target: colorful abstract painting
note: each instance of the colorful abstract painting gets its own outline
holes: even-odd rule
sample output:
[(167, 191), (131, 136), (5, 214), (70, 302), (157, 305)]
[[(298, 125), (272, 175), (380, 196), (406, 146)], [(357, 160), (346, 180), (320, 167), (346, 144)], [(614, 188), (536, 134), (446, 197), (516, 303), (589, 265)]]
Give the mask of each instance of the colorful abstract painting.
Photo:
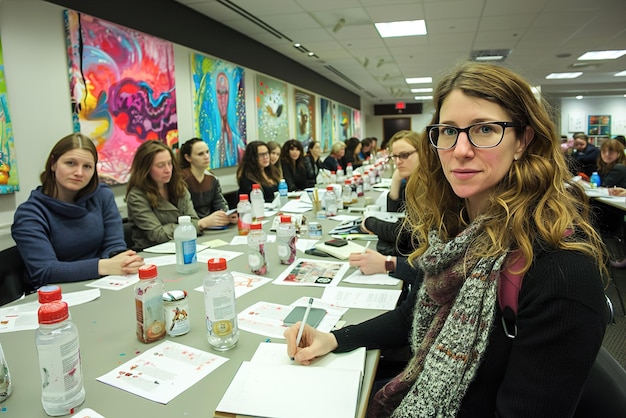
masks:
[(295, 89), (294, 93), (295, 95), (296, 113), (295, 117), (296, 135), (296, 139), (300, 141), (305, 149), (307, 149), (309, 142), (315, 138), (315, 96), (306, 92)]
[(143, 142), (149, 140), (160, 140), (175, 148), (178, 144), (178, 137), (173, 47), (171, 43), (94, 17), (65, 10), (65, 22), (74, 129), (92, 138), (97, 145), (99, 156), (98, 170), (101, 180), (109, 184), (122, 184), (127, 182), (135, 150)]
[(5, 194), (12, 193), (19, 190), (16, 155), (14, 148), (14, 140), (12, 130), (12, 125), (8, 106), (7, 91), (5, 79), (2, 46), (0, 41), (0, 194)]
[(272, 141), (276, 141), (282, 143), (289, 139), (288, 123), (287, 88), (287, 84), (261, 75), (256, 75), (256, 104), (257, 110), (258, 140), (265, 142)]
[(324, 98), (320, 98), (321, 127), (321, 136), (320, 138), (322, 150), (324, 152), (328, 152), (334, 140), (334, 135), (335, 131), (334, 128), (335, 124), (334, 117), (335, 111), (334, 113), (335, 104), (331, 101)]
[(211, 168), (236, 166), (246, 146), (246, 124), (245, 101), (244, 69), (229, 63), (197, 53), (191, 53), (191, 67), (193, 84), (194, 120), (194, 129), (195, 135), (205, 141), (209, 148), (211, 164)]
[(338, 134), (336, 135), (337, 140), (344, 141), (352, 136), (353, 136), (352, 131), (353, 128), (352, 123), (352, 109), (342, 105), (338, 105), (337, 108), (338, 113), (337, 118), (337, 130)]
[(362, 139), (362, 133), (361, 114), (359, 110), (352, 109), (352, 136), (354, 136), (360, 139)]

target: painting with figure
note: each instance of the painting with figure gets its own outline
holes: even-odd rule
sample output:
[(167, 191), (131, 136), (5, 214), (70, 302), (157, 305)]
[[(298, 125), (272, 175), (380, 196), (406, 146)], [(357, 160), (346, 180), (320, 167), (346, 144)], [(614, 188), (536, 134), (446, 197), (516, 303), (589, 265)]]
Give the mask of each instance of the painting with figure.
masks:
[(193, 87), (194, 119), (194, 128), (195, 136), (206, 142), (210, 153), (211, 168), (228, 167), (237, 165), (242, 155), (246, 145), (246, 126), (244, 69), (227, 62), (196, 53), (191, 53), (191, 66)]
[(347, 107), (342, 105), (338, 105), (337, 108), (338, 115), (337, 116), (337, 130), (338, 134), (336, 136), (337, 140), (344, 141), (352, 136), (353, 136), (352, 129), (352, 110)]
[(0, 194), (5, 194), (12, 193), (19, 190), (19, 186), (16, 157), (12, 127), (8, 104), (7, 91), (4, 70), (4, 66), (1, 41), (0, 44)]
[(354, 136), (362, 140), (361, 114), (359, 110), (352, 109), (352, 136)]
[(64, 11), (74, 130), (92, 138), (96, 144), (99, 156), (98, 169), (101, 180), (109, 184), (120, 184), (127, 183), (134, 154), (140, 144), (148, 140), (159, 140), (174, 148), (178, 147), (178, 137), (173, 47), (171, 43), (91, 16), (70, 11)]
[(321, 136), (320, 138), (322, 150), (324, 152), (328, 152), (333, 142), (335, 129), (334, 128), (335, 124), (334, 119), (334, 108), (335, 106), (333, 102), (329, 100), (324, 98), (320, 98), (321, 127)]
[(295, 97), (296, 113), (295, 117), (296, 127), (296, 139), (300, 141), (305, 149), (307, 148), (310, 141), (315, 138), (315, 96), (306, 92), (295, 89), (294, 91)]
[(257, 112), (258, 140), (265, 142), (272, 141), (276, 141), (282, 143), (289, 139), (287, 101), (287, 84), (264, 76), (256, 75), (256, 102)]

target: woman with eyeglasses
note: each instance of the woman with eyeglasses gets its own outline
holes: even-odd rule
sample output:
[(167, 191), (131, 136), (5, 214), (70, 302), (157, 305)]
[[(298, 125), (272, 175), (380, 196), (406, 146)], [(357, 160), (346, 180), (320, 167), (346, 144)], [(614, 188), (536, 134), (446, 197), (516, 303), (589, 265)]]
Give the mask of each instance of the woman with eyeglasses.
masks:
[[(368, 405), (367, 417), (497, 417), (572, 417), (603, 339), (608, 315), (602, 280), (606, 276), (605, 253), (601, 240), (591, 224), (582, 188), (572, 182), (559, 143), (559, 136), (544, 103), (534, 96), (530, 84), (509, 69), (491, 64), (467, 62), (443, 77), (434, 90), (434, 115), (417, 150), (420, 162), (406, 184), (407, 219), (419, 245), (409, 259), (417, 266), (424, 282), (396, 309), (368, 321), (325, 333), (306, 325), (299, 345), (295, 346), (299, 323), (285, 331), (289, 356), (303, 365), (331, 351), (344, 352), (362, 346), (369, 348), (401, 347), (409, 341), (412, 355), (407, 367), (373, 396)], [(514, 268), (524, 277), (518, 295), (513, 338), (506, 335), (498, 298), (499, 281)]]
[(273, 201), (274, 197), (274, 193), (278, 191), (278, 184), (281, 178), (277, 168), (270, 163), (270, 154), (268, 146), (263, 141), (252, 141), (247, 144), (243, 157), (238, 166), (236, 175), (239, 187), (239, 194), (249, 194), (252, 189), (252, 185), (256, 183), (260, 184), (263, 192), (265, 201), (269, 203)]
[(320, 171), (323, 167), (323, 164), (320, 157), (321, 157), (322, 150), (321, 145), (319, 141), (312, 140), (309, 144), (307, 153), (304, 157), (304, 164), (306, 172), (306, 187), (314, 187), (317, 182), (317, 178)]
[(182, 177), (180, 168), (170, 147), (162, 142), (154, 140), (147, 140), (137, 148), (131, 167), (130, 179), (127, 185), (126, 198), (129, 222), (131, 223), (132, 238), (135, 248), (142, 249), (172, 240), (174, 236), (174, 231), (178, 224), (178, 217), (186, 215), (191, 217), (191, 221), (199, 234), (199, 219), (192, 202), (190, 194)]
[(301, 143), (294, 139), (292, 139), (285, 142), (282, 147), (280, 162), (283, 176), (288, 186), (288, 191), (293, 191), (304, 190), (307, 186), (307, 175), (304, 163), (303, 151), (303, 147)]

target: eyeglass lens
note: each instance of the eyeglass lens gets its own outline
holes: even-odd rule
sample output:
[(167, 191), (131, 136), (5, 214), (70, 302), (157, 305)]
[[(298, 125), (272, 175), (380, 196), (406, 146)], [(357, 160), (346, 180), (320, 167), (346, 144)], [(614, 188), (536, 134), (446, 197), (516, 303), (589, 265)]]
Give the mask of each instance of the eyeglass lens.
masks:
[(440, 149), (447, 149), (451, 148), (456, 144), (458, 137), (461, 132), (466, 132), (472, 145), (485, 148), (497, 146), (503, 138), (505, 127), (499, 124), (493, 123), (478, 123), (465, 128), (459, 128), (452, 126), (440, 125), (442, 126), (432, 126), (429, 130), (429, 139), (434, 146)]

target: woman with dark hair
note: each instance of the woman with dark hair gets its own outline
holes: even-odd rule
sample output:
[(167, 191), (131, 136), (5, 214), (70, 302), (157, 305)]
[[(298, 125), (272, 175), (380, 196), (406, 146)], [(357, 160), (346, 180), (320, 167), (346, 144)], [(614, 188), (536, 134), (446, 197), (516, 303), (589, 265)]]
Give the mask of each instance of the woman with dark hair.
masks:
[[(367, 409), (367, 417), (572, 417), (603, 340), (608, 315), (602, 280), (607, 277), (605, 248), (592, 223), (582, 188), (573, 182), (560, 147), (559, 136), (544, 101), (536, 99), (530, 84), (506, 67), (468, 61), (442, 77), (433, 94), (434, 113), (416, 150), (420, 161), (406, 185), (407, 221), (418, 245), (408, 260), (418, 267), (416, 281), (423, 277), (423, 284), (415, 287), (398, 308), (362, 323), (325, 333), (305, 324), (303, 333), (298, 333), (299, 322), (285, 332), (288, 356), (305, 365), (331, 351), (344, 352), (359, 347), (386, 349), (411, 345), (411, 358), (405, 369), (372, 397)], [(523, 276), (517, 297), (515, 327), (505, 328), (498, 290), (500, 282), (514, 275)]]
[(597, 161), (598, 174), (600, 175), (602, 187), (626, 187), (626, 156), (624, 152), (624, 146), (618, 139), (609, 139), (604, 141), (600, 147), (600, 156)]
[(15, 212), (12, 228), (12, 236), (25, 263), (28, 276), (34, 288), (53, 283), (73, 282), (97, 278), (104, 275), (119, 275), (136, 273), (139, 267), (144, 264), (143, 259), (132, 250), (128, 250), (124, 238), (121, 217), (112, 192), (108, 186), (99, 183), (96, 166), (98, 161), (97, 150), (91, 139), (79, 132), (62, 138), (52, 148), (40, 177), (42, 185), (33, 190), (28, 200), (20, 205)]
[(178, 225), (178, 217), (186, 215), (191, 217), (191, 222), (199, 233), (198, 217), (192, 203), (191, 196), (181, 175), (181, 170), (175, 162), (173, 151), (164, 143), (154, 140), (148, 140), (139, 146), (132, 162), (130, 179), (127, 188), (126, 197), (129, 220), (131, 224), (132, 236), (135, 247), (141, 249), (172, 240), (175, 229)]
[(281, 165), (280, 158), (282, 151), (282, 147), (278, 142), (274, 141), (268, 141), (266, 144), (269, 150), (270, 156), (270, 165), (275, 167), (278, 171), (280, 177), (282, 177), (282, 169)]
[(224, 227), (231, 223), (237, 223), (237, 214), (227, 215), (228, 205), (221, 191), (220, 183), (216, 176), (209, 172), (210, 158), (208, 146), (204, 141), (198, 138), (192, 138), (184, 143), (181, 147), (179, 153), (180, 166), (182, 170), (182, 176), (189, 190), (194, 207), (199, 218), (199, 225), (201, 229), (219, 228)]
[(345, 143), (346, 147), (345, 152), (343, 159), (343, 168), (345, 173), (348, 163), (351, 163), (353, 168), (355, 169), (359, 167), (363, 164), (363, 161), (359, 158), (359, 154), (361, 150), (361, 142), (357, 137), (353, 137), (346, 140)]
[(303, 154), (303, 146), (299, 141), (292, 139), (285, 142), (282, 147), (281, 157), (280, 159), (282, 170), (282, 174), (288, 186), (288, 191), (304, 190), (307, 186), (307, 177)]
[(306, 187), (314, 187), (317, 182), (317, 177), (320, 171), (320, 169), (324, 168), (320, 157), (322, 152), (321, 145), (318, 141), (312, 140), (309, 144), (307, 153), (304, 157), (304, 163), (306, 174)]
[(249, 194), (252, 189), (252, 185), (256, 183), (260, 184), (263, 191), (265, 201), (269, 203), (273, 201), (274, 197), (274, 193), (278, 191), (278, 184), (281, 178), (277, 167), (270, 163), (270, 155), (268, 146), (263, 141), (252, 141), (247, 144), (243, 157), (238, 166), (236, 175), (239, 186), (239, 194)]

